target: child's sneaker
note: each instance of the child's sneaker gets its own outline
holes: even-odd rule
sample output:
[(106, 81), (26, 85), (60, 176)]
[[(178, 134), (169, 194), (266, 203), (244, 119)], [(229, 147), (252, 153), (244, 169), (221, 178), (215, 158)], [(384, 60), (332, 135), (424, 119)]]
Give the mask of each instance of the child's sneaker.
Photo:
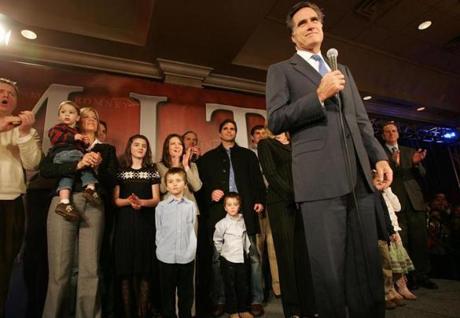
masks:
[(98, 193), (94, 190), (90, 188), (86, 188), (83, 193), (83, 195), (88, 202), (95, 206), (100, 206), (102, 203), (101, 199)]
[(64, 217), (67, 221), (74, 222), (79, 221), (81, 217), (80, 216), (80, 215), (71, 203), (64, 203), (60, 202), (56, 207), (55, 212), (60, 215)]

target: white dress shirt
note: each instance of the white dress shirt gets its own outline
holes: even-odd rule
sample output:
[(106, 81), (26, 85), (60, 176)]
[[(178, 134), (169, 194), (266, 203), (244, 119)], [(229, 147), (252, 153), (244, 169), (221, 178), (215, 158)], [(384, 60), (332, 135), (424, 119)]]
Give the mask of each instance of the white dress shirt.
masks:
[(319, 55), (323, 59), (325, 66), (329, 72), (331, 70), (329, 66), (324, 58), (320, 52), (316, 54), (307, 51), (301, 50), (297, 50), (297, 54), (301, 57), (308, 63), (319, 73), (319, 61), (318, 61), (311, 57), (314, 55)]

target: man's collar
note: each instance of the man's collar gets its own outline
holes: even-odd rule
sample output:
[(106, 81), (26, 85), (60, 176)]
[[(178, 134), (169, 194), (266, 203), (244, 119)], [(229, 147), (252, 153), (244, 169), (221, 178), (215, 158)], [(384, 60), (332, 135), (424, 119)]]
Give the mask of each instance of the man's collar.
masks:
[(317, 55), (321, 56), (323, 60), (325, 60), (321, 53), (321, 51), (317, 53), (313, 53), (308, 51), (302, 50), (297, 50), (297, 54), (305, 60), (307, 61), (310, 60), (313, 55)]
[(392, 150), (395, 146), (399, 151), (399, 147), (398, 143), (396, 143), (393, 145), (391, 145), (387, 143), (385, 143), (385, 145), (388, 149)]

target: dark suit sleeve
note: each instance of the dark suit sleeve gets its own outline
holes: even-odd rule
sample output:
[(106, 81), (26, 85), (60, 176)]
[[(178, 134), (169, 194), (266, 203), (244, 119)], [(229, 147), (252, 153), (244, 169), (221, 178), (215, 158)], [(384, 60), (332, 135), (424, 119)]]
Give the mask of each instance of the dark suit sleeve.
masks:
[[(426, 173), (426, 171), (422, 163), (417, 164), (419, 165), (414, 166), (412, 163), (412, 157), (414, 154), (416, 150), (416, 149), (411, 148), (401, 147), (401, 156), (405, 155), (406, 153), (408, 156), (408, 160), (406, 161), (410, 162), (410, 169), (412, 169), (412, 171), (413, 175), (421, 178), (425, 177)], [(403, 149), (407, 149), (410, 151), (403, 151)]]
[(262, 175), (257, 157), (252, 151), (248, 150), (250, 170), (249, 169), (250, 177), (249, 181), (253, 183), (251, 186), (254, 190), (254, 202), (263, 204), (265, 207), (266, 195), (266, 190)]
[(198, 159), (197, 164), (200, 177), (203, 183), (203, 185), (200, 191), (201, 204), (208, 208), (213, 202), (211, 199), (212, 190), (213, 192), (216, 188), (215, 183), (213, 176), (213, 170), (210, 164), (209, 156), (208, 152)]
[(270, 67), (267, 74), (267, 82), (266, 91), (268, 118), (268, 127), (275, 135), (287, 131), (295, 131), (301, 127), (323, 119), (325, 118), (325, 112), (324, 108), (321, 104), (315, 90), (298, 99), (293, 101), (290, 93), (290, 89), (284, 68), (288, 67), (288, 65), (282, 64), (275, 64)]
[(47, 156), (41, 161), (39, 169), (40, 169), (40, 175), (45, 178), (61, 178), (65, 176), (74, 175), (77, 171), (77, 167), (78, 161), (66, 163), (57, 164), (53, 162), (53, 156), (51, 152), (48, 152)]
[(364, 145), (367, 152), (370, 160), (373, 165), (377, 162), (383, 160), (387, 160), (388, 162), (388, 157), (383, 149), (381, 145), (375, 137), (373, 128), (368, 117), (367, 113), (352, 75), (349, 69), (345, 66), (346, 77), (348, 78), (350, 84), (356, 111), (356, 118), (357, 122)]
[(275, 162), (273, 159), (270, 141), (266, 140), (261, 140), (258, 145), (258, 149), (259, 161), (265, 176), (272, 190), (274, 191), (284, 199), (288, 201), (293, 201), (293, 190), (285, 178), (282, 177), (279, 173)]
[[(116, 156), (116, 149), (111, 145), (107, 144), (103, 144), (101, 154), (103, 157), (103, 161), (101, 165), (97, 171), (97, 178), (105, 188), (109, 192), (115, 187), (116, 183), (116, 176), (118, 169), (118, 160)], [(95, 147), (94, 151), (97, 151), (97, 148)], [(108, 193), (109, 196), (112, 193)]]

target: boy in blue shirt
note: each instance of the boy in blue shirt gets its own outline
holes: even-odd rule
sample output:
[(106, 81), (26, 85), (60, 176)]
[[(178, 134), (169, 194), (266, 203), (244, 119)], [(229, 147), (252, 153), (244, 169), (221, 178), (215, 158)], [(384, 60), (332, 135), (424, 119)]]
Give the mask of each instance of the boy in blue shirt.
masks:
[(168, 170), (165, 176), (166, 187), (171, 196), (160, 202), (156, 208), (156, 255), (159, 262), (160, 280), (162, 308), (162, 318), (176, 318), (175, 303), (176, 289), (177, 287), (179, 318), (191, 318), (191, 311), (193, 303), (194, 295), (193, 279), (194, 275), (194, 261), (196, 253), (197, 244), (197, 240), (194, 228), (197, 209), (195, 203), (189, 200), (184, 197), (184, 192), (186, 185), (186, 174), (183, 169), (174, 167)]

